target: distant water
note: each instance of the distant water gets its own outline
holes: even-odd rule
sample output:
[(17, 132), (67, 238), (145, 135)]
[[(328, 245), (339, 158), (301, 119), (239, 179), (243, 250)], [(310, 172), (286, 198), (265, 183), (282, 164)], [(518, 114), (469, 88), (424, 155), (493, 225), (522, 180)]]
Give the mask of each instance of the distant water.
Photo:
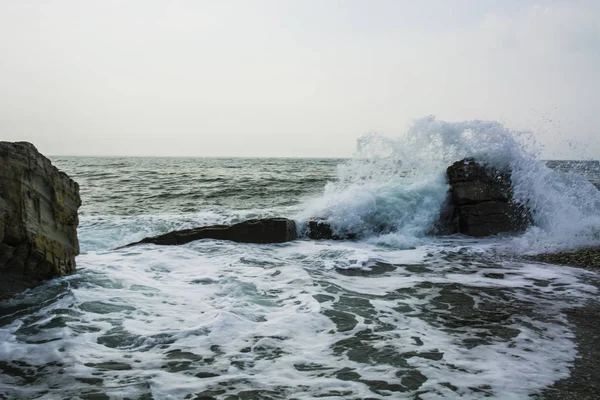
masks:
[[(360, 139), (355, 159), (245, 159), (53, 157), (53, 163), (80, 183), (83, 201), (79, 232), (82, 252), (75, 275), (53, 281), (0, 304), (0, 398), (23, 399), (401, 399), (482, 399), (525, 399), (567, 375), (577, 353), (563, 310), (597, 299), (597, 289), (589, 282), (590, 272), (564, 267), (520, 261), (518, 255), (600, 244), (600, 191), (591, 183), (600, 183), (599, 162), (543, 162), (520, 135), (492, 122), (477, 121), (451, 124), (424, 118), (402, 138), (389, 139), (371, 135)], [(536, 225), (522, 235), (477, 239), (460, 236), (433, 237), (430, 232), (448, 189), (443, 171), (452, 162), (468, 155), (499, 167), (511, 167), (516, 199), (531, 206)], [(177, 247), (140, 246), (114, 251), (117, 246), (171, 230), (271, 216), (295, 217), (300, 229), (310, 216), (326, 217), (338, 231), (360, 232), (361, 240), (336, 242), (299, 240), (290, 244), (258, 245), (204, 240)]]

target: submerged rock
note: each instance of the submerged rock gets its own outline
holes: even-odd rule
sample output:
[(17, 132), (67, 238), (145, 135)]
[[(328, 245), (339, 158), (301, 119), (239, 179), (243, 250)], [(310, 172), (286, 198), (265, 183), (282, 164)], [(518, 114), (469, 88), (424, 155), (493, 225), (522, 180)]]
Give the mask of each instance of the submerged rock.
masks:
[(163, 235), (145, 238), (138, 242), (132, 243), (122, 247), (129, 247), (134, 245), (148, 243), (160, 245), (179, 245), (202, 239), (209, 239), (228, 240), (236, 242), (265, 244), (272, 243), (279, 243), (291, 241), (297, 239), (296, 226), (295, 221), (284, 218), (271, 218), (267, 219), (258, 219), (250, 220), (229, 226), (227, 225), (216, 225), (176, 231), (173, 231)]
[(509, 174), (477, 163), (472, 159), (466, 159), (453, 163), (447, 170), (448, 181), (451, 187), (450, 192), (451, 196), (450, 201), (445, 210), (445, 219), (448, 214), (448, 207), (452, 208), (452, 218), (444, 221), (444, 229), (479, 237), (508, 232), (523, 232), (532, 221), (529, 209), (513, 201), (513, 191)]
[(22, 142), (0, 142), (0, 297), (7, 296), (19, 290), (33, 286), (44, 280), (73, 272), (75, 268), (75, 256), (80, 253), (77, 234), (78, 218), (77, 211), (81, 204), (78, 184), (60, 171), (30, 143)]

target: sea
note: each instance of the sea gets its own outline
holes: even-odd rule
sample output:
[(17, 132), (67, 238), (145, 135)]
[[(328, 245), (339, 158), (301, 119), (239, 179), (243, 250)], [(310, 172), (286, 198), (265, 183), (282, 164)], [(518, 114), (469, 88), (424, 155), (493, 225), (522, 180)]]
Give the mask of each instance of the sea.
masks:
[[(402, 136), (393, 138), (372, 134), (359, 138), (353, 159), (282, 158), (203, 158), (51, 157), (52, 163), (79, 183), (82, 200), (78, 233), (81, 249), (75, 274), (46, 282), (0, 303), (0, 399), (227, 399), (531, 399), (568, 375), (579, 353), (565, 310), (599, 302), (593, 271), (531, 261), (526, 256), (600, 245), (600, 164), (597, 160), (545, 161), (533, 135), (509, 130), (497, 122), (473, 121), (450, 123), (428, 117), (418, 121)], [(477, 239), (460, 235), (435, 236), (435, 223), (448, 192), (444, 169), (467, 156), (492, 166), (510, 170), (515, 199), (531, 208), (535, 225), (522, 234)], [(263, 245), (204, 239), (181, 246), (142, 245), (116, 249), (125, 244), (174, 230), (267, 217), (293, 218), (301, 234), (310, 217), (326, 218), (337, 232), (358, 233), (356, 240), (314, 241), (302, 238), (293, 242)]]

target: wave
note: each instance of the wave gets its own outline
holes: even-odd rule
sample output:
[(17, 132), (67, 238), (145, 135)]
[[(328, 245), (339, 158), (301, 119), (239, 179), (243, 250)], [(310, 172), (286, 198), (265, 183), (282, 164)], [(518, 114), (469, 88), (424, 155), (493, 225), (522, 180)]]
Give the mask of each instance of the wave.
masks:
[(501, 170), (510, 171), (515, 200), (530, 207), (535, 224), (524, 234), (510, 241), (510, 245), (519, 251), (533, 252), (558, 250), (600, 244), (600, 192), (590, 181), (579, 174), (551, 169), (540, 158), (540, 148), (532, 133), (509, 130), (500, 123), (491, 121), (443, 122), (430, 116), (415, 121), (404, 136), (391, 138), (376, 134), (365, 135), (358, 140), (356, 154), (351, 160), (339, 166), (336, 180), (327, 184), (322, 195), (307, 202), (302, 213), (297, 216), (302, 226), (311, 216), (327, 219), (336, 233), (341, 234), (352, 232), (385, 244), (410, 247), (426, 241), (432, 231), (447, 197), (448, 186), (445, 175), (446, 168), (454, 162), (467, 157)]

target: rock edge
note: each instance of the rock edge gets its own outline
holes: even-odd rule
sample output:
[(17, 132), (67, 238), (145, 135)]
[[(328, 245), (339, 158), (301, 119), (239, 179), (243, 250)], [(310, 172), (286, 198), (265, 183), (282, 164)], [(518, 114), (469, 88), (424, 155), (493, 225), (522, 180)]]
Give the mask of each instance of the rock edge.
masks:
[(78, 184), (58, 169), (29, 142), (0, 142), (0, 297), (5, 297), (17, 291), (34, 286), (44, 280), (68, 274), (75, 270), (75, 256), (80, 253), (77, 235), (78, 217), (77, 211), (81, 204)]

